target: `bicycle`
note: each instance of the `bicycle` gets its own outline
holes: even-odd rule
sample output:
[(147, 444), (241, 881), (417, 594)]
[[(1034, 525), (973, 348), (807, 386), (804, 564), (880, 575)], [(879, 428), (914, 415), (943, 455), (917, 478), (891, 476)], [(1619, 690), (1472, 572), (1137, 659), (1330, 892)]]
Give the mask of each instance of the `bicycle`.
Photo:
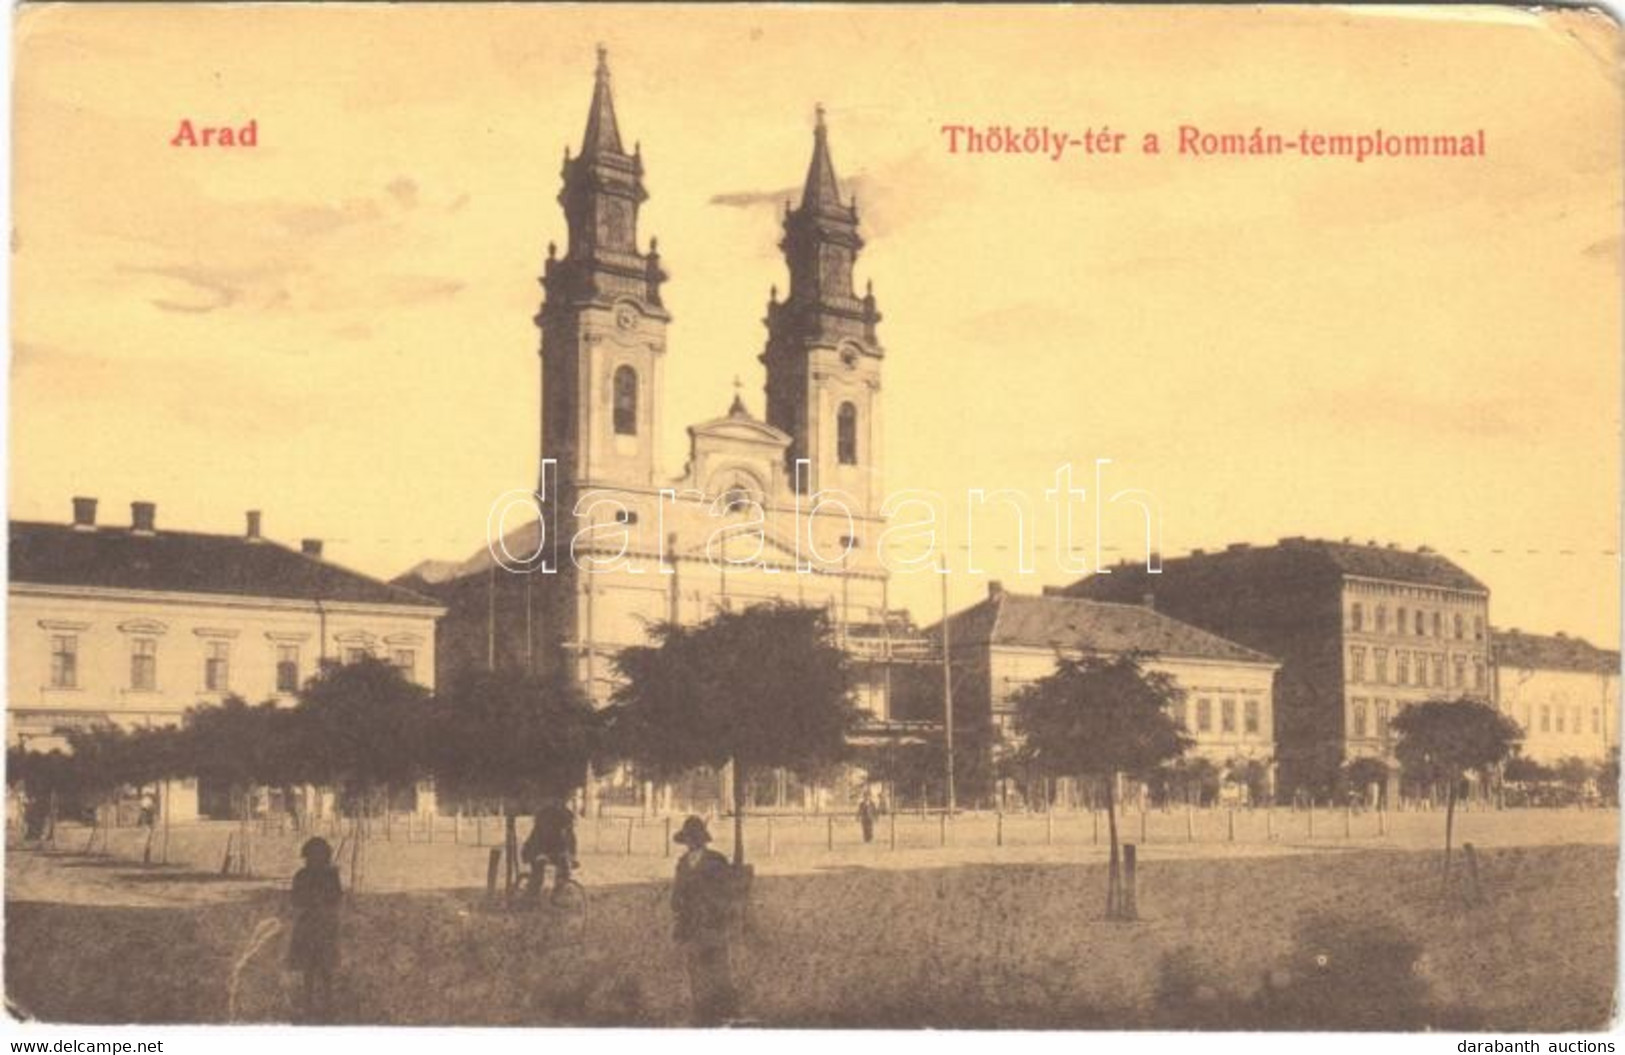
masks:
[[(547, 860), (542, 858), (517, 875), (515, 889), (528, 901), (535, 905), (545, 904), (556, 919), (567, 945), (583, 941), (587, 925), (588, 899), (586, 888), (573, 876), (560, 882), (557, 878), (557, 870), (555, 865), (555, 881), (545, 901), (541, 897)], [(579, 869), (579, 862), (572, 860), (572, 866)]]

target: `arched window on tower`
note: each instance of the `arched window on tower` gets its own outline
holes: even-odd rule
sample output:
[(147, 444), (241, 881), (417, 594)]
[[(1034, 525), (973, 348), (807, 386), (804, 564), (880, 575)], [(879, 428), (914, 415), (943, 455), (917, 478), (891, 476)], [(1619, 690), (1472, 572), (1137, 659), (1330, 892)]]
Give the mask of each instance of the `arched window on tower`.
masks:
[(615, 434), (633, 436), (637, 435), (638, 393), (638, 381), (636, 372), (631, 366), (623, 365), (616, 370), (613, 376), (613, 428)]
[(851, 402), (843, 402), (837, 411), (837, 445), (838, 463), (845, 465), (857, 465), (857, 410)]

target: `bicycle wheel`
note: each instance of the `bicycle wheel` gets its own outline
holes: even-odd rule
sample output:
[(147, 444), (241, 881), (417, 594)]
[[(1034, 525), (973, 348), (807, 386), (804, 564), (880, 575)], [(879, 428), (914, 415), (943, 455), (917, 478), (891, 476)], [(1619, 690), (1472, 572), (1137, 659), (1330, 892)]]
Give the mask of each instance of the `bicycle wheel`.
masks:
[(584, 939), (588, 912), (588, 898), (584, 885), (572, 879), (555, 885), (550, 898), (550, 904), (558, 919), (558, 928), (564, 943), (575, 943)]

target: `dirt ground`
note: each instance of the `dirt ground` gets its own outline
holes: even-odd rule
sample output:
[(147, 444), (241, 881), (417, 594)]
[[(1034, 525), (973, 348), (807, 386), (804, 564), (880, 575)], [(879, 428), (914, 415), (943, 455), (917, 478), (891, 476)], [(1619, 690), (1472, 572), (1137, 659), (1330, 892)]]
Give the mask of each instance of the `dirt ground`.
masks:
[[(1529, 811), (1463, 816), (1458, 837), (1478, 846), (1479, 904), (1468, 904), (1465, 861), (1448, 892), (1438, 878), (1442, 815), (1390, 815), (1386, 835), (1342, 835), (1341, 824), (1230, 844), (1226, 816), (1152, 815), (1140, 851), (1140, 923), (1103, 921), (1105, 848), (1092, 845), (1088, 815), (1070, 816), (1064, 839), (1044, 830), (1044, 818), (1006, 818), (1001, 847), (994, 817), (957, 819), (945, 847), (935, 818), (917, 819), (893, 852), (884, 821), (873, 845), (855, 843), (855, 826), (828, 851), (828, 821), (776, 822), (772, 857), (763, 831), (746, 836), (757, 866), (746, 931), (733, 950), (748, 1019), (768, 1025), (1268, 1028), (1308, 999), (1329, 1024), (1376, 1027), (1335, 1002), (1400, 981), (1422, 995), (1412, 1017), (1388, 1025), (1539, 1031), (1600, 1028), (1613, 1012), (1617, 814)], [(488, 846), (399, 840), (368, 842), (360, 891), (347, 899), (338, 1021), (406, 1024), (683, 1024), (687, 984), (671, 938), (663, 822), (633, 826), (633, 854), (625, 854), (625, 821), (583, 833), (584, 879), (591, 893), (584, 921), (545, 910), (511, 913), (483, 896)], [(293, 978), (282, 969), (287, 935), (265, 921), (282, 919), (296, 837), (261, 834), (254, 839), (255, 880), (218, 874), (226, 826), (200, 825), (172, 831), (169, 866), (140, 865), (140, 832), (113, 832), (108, 856), (81, 856), (82, 833), (65, 831), (55, 853), (7, 853), (6, 991), (15, 1008), (31, 1017), (64, 1022), (289, 1021)], [(1368, 947), (1361, 935), (1393, 932), (1392, 948)], [(1203, 839), (1202, 820), (1218, 826), (1219, 839)], [(1138, 842), (1137, 817), (1125, 823), (1125, 835)]]

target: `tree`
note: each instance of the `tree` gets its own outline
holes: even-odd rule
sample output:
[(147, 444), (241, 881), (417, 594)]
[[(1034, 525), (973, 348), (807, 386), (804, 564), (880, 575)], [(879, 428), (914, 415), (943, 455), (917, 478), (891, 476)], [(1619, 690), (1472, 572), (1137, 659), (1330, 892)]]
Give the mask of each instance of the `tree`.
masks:
[(410, 681), (398, 668), (372, 656), (354, 662), (327, 665), (300, 690), (298, 704), (284, 724), (275, 718), (266, 732), (276, 749), (267, 752), (277, 759), (276, 774), (264, 782), (284, 781), (334, 784), (365, 807), (380, 790), (410, 785), (426, 774), (428, 690)]
[(1517, 755), (1508, 759), (1503, 770), (1503, 776), (1505, 780), (1518, 783), (1546, 783), (1556, 778), (1552, 769), (1530, 758)]
[(515, 862), (518, 850), (516, 813), (538, 808), (543, 797), (565, 798), (584, 784), (597, 739), (598, 718), (577, 685), (563, 678), (544, 680), (523, 673), (502, 670), (469, 672), (456, 679), (428, 704), (424, 764), (435, 779), (437, 791), (502, 802), (509, 862)]
[(1609, 749), (1607, 758), (1599, 764), (1596, 777), (1599, 792), (1606, 804), (1617, 804), (1619, 799), (1620, 771), (1620, 750), (1617, 745)]
[(623, 682), (615, 693), (607, 727), (614, 751), (659, 775), (674, 776), (692, 767), (732, 765), (735, 864), (744, 863), (744, 817), (749, 776), (758, 767), (786, 767), (805, 777), (846, 757), (848, 736), (862, 716), (851, 700), (846, 655), (833, 640), (827, 615), (819, 609), (775, 603), (719, 613), (697, 625), (660, 624), (651, 629), (651, 644), (624, 649), (615, 661)]
[(1456, 787), (1468, 771), (1486, 772), (1507, 759), (1523, 735), (1517, 723), (1493, 707), (1471, 698), (1452, 700), (1430, 700), (1404, 708), (1391, 724), (1397, 738), (1394, 752), (1409, 776), (1416, 780), (1447, 783), (1447, 804), (1443, 874), (1449, 880)]
[(1388, 764), (1380, 758), (1365, 756), (1349, 760), (1344, 767), (1344, 778), (1350, 790), (1358, 792), (1363, 800), (1368, 790), (1374, 786), (1378, 789), (1378, 802), (1384, 801), (1390, 772)]
[(1232, 783), (1238, 784), (1246, 788), (1249, 806), (1266, 805), (1270, 798), (1270, 764), (1263, 759), (1235, 756), (1228, 760), (1225, 766), (1226, 779)]
[(1598, 768), (1583, 758), (1576, 756), (1568, 756), (1558, 760), (1554, 767), (1554, 776), (1577, 800), (1583, 798), (1587, 787), (1595, 778)]
[(1016, 731), (1022, 742), (1020, 749), (1033, 769), (1050, 775), (1092, 777), (1104, 782), (1110, 835), (1107, 918), (1124, 918), (1114, 784), (1119, 774), (1143, 776), (1181, 755), (1194, 742), (1181, 732), (1170, 711), (1184, 699), (1184, 693), (1170, 674), (1143, 669), (1144, 654), (1129, 653), (1110, 657), (1058, 658), (1055, 672), (1023, 688), (1016, 696)]

